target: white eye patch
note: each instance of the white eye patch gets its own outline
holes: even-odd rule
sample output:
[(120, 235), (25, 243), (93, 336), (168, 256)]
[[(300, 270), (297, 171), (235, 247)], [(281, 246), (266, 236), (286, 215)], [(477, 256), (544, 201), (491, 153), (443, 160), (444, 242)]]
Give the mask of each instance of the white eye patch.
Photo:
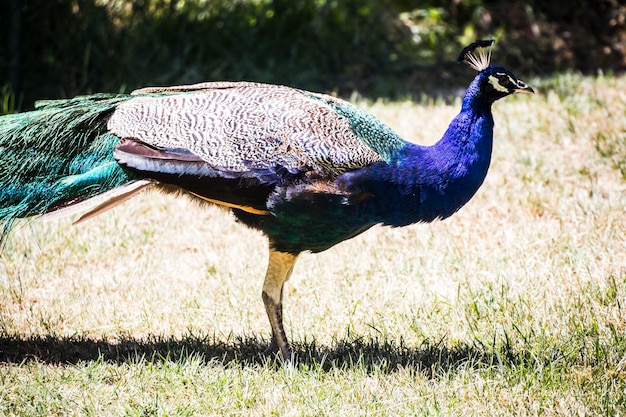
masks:
[(497, 91), (504, 93), (509, 93), (509, 91), (505, 86), (501, 85), (498, 78), (492, 75), (489, 75), (488, 80), (489, 84), (490, 83), (496, 92)]

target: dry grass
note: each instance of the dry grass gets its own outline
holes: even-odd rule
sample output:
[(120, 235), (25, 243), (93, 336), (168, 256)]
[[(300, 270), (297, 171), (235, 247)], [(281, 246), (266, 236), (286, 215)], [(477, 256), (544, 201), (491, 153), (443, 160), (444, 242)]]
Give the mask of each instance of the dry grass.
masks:
[[(0, 415), (625, 415), (626, 409), (626, 185), (622, 173), (626, 135), (626, 78), (593, 79), (567, 76), (541, 82), (537, 96), (509, 98), (495, 104), (496, 136), (492, 168), (479, 194), (458, 214), (443, 222), (397, 229), (377, 228), (319, 255), (303, 255), (287, 288), (286, 325), (301, 361), (296, 367), (282, 367), (258, 357), (269, 337), (269, 327), (259, 294), (266, 262), (266, 242), (262, 236), (239, 225), (219, 209), (200, 209), (187, 200), (148, 194), (81, 226), (71, 228), (69, 221), (23, 224), (0, 256)], [(406, 103), (361, 103), (403, 135), (425, 144), (439, 137), (460, 105)]]

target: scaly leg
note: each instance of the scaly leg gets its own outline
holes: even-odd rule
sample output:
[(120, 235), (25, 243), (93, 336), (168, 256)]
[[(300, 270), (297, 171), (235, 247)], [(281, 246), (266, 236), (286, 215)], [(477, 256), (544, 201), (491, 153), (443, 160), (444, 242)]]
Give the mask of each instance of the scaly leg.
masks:
[(269, 255), (269, 261), (262, 292), (262, 297), (270, 323), (272, 330), (272, 341), (266, 353), (274, 354), (280, 352), (284, 361), (291, 362), (291, 351), (283, 325), (282, 314), (282, 297), (284, 284), (289, 278), (291, 274), (298, 255), (281, 252), (276, 251), (270, 248)]

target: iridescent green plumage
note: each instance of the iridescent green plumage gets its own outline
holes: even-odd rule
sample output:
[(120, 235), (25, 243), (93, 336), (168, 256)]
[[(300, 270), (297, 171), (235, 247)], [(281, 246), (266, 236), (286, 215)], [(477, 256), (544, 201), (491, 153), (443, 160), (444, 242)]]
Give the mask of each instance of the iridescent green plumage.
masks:
[(404, 148), (406, 142), (389, 127), (371, 114), (349, 103), (343, 102), (338, 102), (336, 99), (330, 100), (324, 96), (314, 95), (310, 95), (310, 97), (321, 101), (339, 115), (343, 117), (348, 123), (352, 132), (357, 137), (365, 144), (377, 153), (384, 161), (390, 161), (395, 153)]
[(1, 240), (16, 218), (43, 214), (51, 210), (82, 201), (133, 181), (135, 176), (118, 165), (113, 158), (113, 151), (120, 139), (107, 131), (106, 125), (108, 116), (122, 100), (129, 96), (107, 95), (96, 95), (65, 100), (39, 102), (36, 111), (4, 116), (0, 125), (0, 220), (4, 225)]

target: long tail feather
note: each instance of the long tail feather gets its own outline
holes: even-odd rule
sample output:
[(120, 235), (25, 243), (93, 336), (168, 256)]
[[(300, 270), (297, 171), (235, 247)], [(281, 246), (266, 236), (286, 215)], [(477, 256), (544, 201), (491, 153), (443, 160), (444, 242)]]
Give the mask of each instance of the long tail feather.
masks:
[(35, 111), (0, 117), (0, 221), (2, 225), (0, 232), (0, 242), (4, 239), (17, 218), (40, 215), (87, 200), (98, 195), (133, 182), (138, 179), (135, 175), (119, 166), (113, 158), (113, 150), (120, 139), (107, 131), (106, 126), (109, 115), (121, 101), (127, 100), (128, 96), (104, 95), (93, 95), (66, 100), (48, 101), (39, 104)]
[(84, 201), (46, 213), (40, 219), (44, 221), (52, 221), (60, 218), (75, 215), (79, 217), (72, 223), (75, 225), (82, 223), (127, 201), (131, 198), (143, 192), (155, 184), (152, 180), (139, 180), (117, 188), (113, 189)]

